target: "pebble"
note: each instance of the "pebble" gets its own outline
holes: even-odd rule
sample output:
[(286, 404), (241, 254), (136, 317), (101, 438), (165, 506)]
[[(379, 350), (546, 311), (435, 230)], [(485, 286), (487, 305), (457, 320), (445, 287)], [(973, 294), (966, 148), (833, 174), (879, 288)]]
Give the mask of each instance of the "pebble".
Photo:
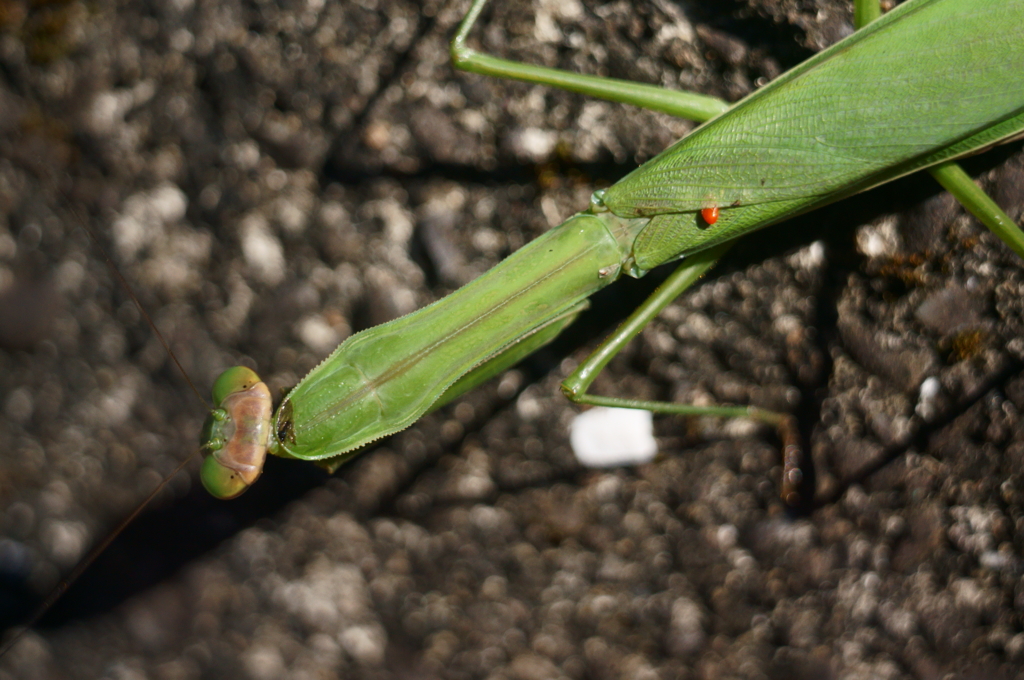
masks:
[(596, 407), (576, 416), (570, 428), (570, 443), (577, 460), (586, 467), (595, 468), (642, 464), (653, 460), (659, 448), (653, 434), (653, 421), (651, 412), (637, 409)]

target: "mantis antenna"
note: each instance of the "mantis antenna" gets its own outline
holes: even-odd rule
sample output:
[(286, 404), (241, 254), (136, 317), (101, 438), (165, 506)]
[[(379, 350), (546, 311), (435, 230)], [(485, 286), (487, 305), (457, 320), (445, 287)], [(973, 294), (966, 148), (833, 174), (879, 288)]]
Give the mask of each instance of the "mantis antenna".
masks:
[[(91, 549), (87, 555), (79, 561), (70, 573), (59, 582), (30, 616), (26, 623), (17, 629), (0, 648), (0, 659), (28, 632), (32, 629), (53, 606), (110, 545), (141, 513), (178, 473), (182, 471), (202, 450), (198, 448), (183, 460), (101, 541)], [(174, 353), (166, 339), (157, 327), (130, 285), (121, 273), (102, 244), (98, 236), (83, 218), (79, 215), (78, 224), (86, 232), (105, 262), (109, 270), (127, 293), (193, 392), (208, 410), (209, 405), (195, 385)]]

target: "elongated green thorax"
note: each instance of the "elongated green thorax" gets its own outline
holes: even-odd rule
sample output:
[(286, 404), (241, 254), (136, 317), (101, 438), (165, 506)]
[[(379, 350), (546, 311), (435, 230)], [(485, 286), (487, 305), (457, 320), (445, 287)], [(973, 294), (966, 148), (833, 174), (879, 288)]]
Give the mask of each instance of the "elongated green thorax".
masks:
[(632, 268), (632, 242), (646, 219), (623, 219), (605, 214), (579, 214), (511, 255), (490, 271), (445, 298), (414, 313), (352, 336), (296, 386), (277, 411), (270, 451), (277, 455), (314, 460), (331, 459), (329, 467), (335, 467), (361, 446), (407, 427), (431, 408), (452, 384), (475, 368), (580, 307), (592, 293), (617, 279), (624, 270)]

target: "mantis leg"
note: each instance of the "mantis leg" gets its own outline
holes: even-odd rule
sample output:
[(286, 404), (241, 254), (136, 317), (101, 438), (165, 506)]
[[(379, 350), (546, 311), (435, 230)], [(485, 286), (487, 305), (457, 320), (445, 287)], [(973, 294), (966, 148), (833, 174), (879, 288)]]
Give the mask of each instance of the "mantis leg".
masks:
[(802, 496), (804, 476), (802, 471), (803, 455), (795, 420), (791, 415), (767, 410), (752, 406), (723, 405), (701, 406), (669, 402), (610, 397), (588, 394), (587, 390), (609, 361), (625, 347), (652, 320), (681, 294), (700, 279), (733, 244), (728, 242), (689, 257), (658, 287), (652, 295), (629, 316), (562, 384), (562, 390), (566, 397), (575, 403), (597, 406), (640, 409), (672, 415), (747, 418), (774, 426), (778, 430), (783, 450), (783, 476), (781, 494), (783, 501), (793, 508), (807, 500)]
[(1019, 257), (1024, 258), (1024, 233), (1015, 223), (974, 181), (957, 163), (949, 161), (928, 169), (929, 173), (948, 191), (958, 200), (965, 209), (973, 215), (1013, 250)]
[(881, 16), (881, 3), (877, 0), (855, 0), (854, 5), (854, 26), (858, 29), (868, 24)]
[(777, 425), (785, 416), (753, 407), (739, 406), (695, 406), (669, 402), (647, 401), (624, 398), (613, 398), (587, 394), (586, 391), (610, 360), (652, 320), (682, 293), (702, 277), (731, 246), (733, 242), (728, 242), (689, 257), (656, 289), (654, 293), (623, 322), (562, 384), (562, 391), (571, 401), (581, 404), (641, 409), (676, 415), (705, 415), (725, 417), (746, 417)]
[(462, 70), (489, 76), (546, 85), (610, 101), (630, 104), (682, 118), (702, 122), (714, 117), (728, 109), (730, 105), (720, 99), (688, 92), (670, 90), (657, 86), (616, 79), (574, 73), (502, 59), (475, 51), (466, 45), (467, 36), (480, 15), (487, 0), (475, 0), (461, 24), (451, 44), (452, 65)]

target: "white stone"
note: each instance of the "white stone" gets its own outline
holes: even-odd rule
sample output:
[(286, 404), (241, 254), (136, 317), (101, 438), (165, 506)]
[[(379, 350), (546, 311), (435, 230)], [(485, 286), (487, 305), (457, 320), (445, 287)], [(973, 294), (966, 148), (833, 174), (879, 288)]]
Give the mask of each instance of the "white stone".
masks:
[(641, 464), (652, 461), (657, 453), (657, 443), (653, 435), (653, 421), (651, 412), (637, 409), (595, 407), (576, 416), (570, 428), (570, 443), (578, 461), (586, 467), (610, 467)]

